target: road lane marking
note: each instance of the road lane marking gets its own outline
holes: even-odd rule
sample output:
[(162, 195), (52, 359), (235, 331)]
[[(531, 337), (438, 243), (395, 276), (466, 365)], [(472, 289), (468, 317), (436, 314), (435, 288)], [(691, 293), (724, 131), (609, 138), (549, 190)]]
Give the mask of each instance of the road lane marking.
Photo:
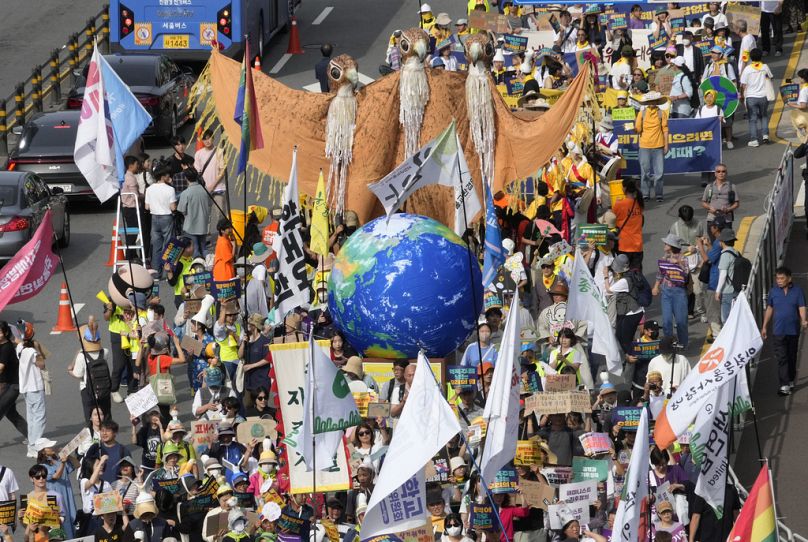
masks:
[[(74, 304), (75, 310), (75, 314), (76, 316), (85, 305), (84, 303), (76, 303)], [(50, 334), (53, 335), (59, 335), (63, 332), (57, 331), (51, 331)]]
[[(321, 93), (319, 81), (302, 87), (304, 91), (305, 90), (314, 93)], [(358, 74), (358, 78), (359, 82), (363, 85), (367, 85), (375, 81), (374, 79), (360, 72)]]
[(271, 69), (269, 73), (272, 74), (276, 74), (280, 72), (288, 61), (292, 56), (292, 54), (286, 52)]
[(330, 13), (334, 8), (330, 6), (329, 7), (325, 7), (322, 12), (318, 15), (312, 23), (312, 25), (318, 25), (322, 23), (323, 21)]

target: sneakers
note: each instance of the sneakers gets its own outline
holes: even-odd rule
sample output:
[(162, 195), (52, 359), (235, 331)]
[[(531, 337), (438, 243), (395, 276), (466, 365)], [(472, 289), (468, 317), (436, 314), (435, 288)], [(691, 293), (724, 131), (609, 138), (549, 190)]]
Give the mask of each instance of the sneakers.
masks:
[(656, 200), (658, 203), (662, 203), (664, 201), (663, 197), (657, 197)]
[(116, 403), (121, 403), (125, 400), (123, 398), (118, 391), (116, 391), (111, 394), (112, 400)]
[(707, 323), (708, 321), (706, 316), (704, 315), (703, 314), (700, 318), (701, 323)]
[(750, 147), (759, 147), (759, 142), (756, 140), (752, 140), (748, 142), (747, 146)]
[(778, 395), (783, 396), (787, 396), (791, 394), (791, 389), (790, 387), (786, 385), (787, 386), (781, 386), (778, 391)]
[(37, 459), (38, 455), (38, 453), (34, 450), (28, 450), (27, 455), (26, 453), (27, 458), (36, 459)]
[(764, 144), (769, 144), (770, 142), (769, 136), (767, 135), (763, 135), (762, 139)]
[(775, 53), (775, 57), (778, 57), (782, 56), (783, 52), (781, 51), (776, 51)]
[(726, 140), (726, 145), (727, 149), (731, 150), (734, 149), (734, 145), (732, 141), (728, 140), (727, 142)]

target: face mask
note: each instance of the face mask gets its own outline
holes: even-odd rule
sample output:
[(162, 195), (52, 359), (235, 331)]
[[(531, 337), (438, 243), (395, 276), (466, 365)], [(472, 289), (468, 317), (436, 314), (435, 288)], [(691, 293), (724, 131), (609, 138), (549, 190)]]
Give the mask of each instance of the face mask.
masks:
[(687, 39), (684, 39), (683, 41), (683, 45), (686, 47), (690, 46), (691, 44), (691, 40)]
[(269, 473), (271, 473), (273, 469), (271, 464), (261, 464), (260, 467), (261, 471), (268, 474)]
[(221, 469), (210, 469), (208, 472), (210, 476), (216, 478), (221, 475), (222, 471)]
[(461, 527), (457, 526), (459, 527), (450, 527), (446, 529), (447, 534), (450, 536), (459, 536), (461, 532)]
[(601, 410), (606, 412), (611, 411), (614, 407), (614, 405), (610, 403), (606, 402), (605, 402), (601, 404)]
[(147, 318), (149, 322), (153, 322), (155, 318), (155, 314), (153, 310), (149, 309), (148, 311), (147, 309)]
[(237, 533), (243, 533), (245, 530), (245, 525), (243, 522), (239, 522), (234, 525), (234, 531)]
[(230, 497), (226, 502), (226, 504), (230, 507), (234, 507), (236, 506), (238, 502), (236, 498), (234, 497)]

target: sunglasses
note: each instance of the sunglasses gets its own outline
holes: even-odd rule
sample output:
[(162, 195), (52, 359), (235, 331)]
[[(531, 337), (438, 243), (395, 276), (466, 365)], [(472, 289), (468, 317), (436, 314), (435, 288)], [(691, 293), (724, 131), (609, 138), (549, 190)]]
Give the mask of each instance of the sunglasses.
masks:
[(675, 57), (675, 55), (665, 55), (665, 58), (670, 59), (676, 58)]
[(38, 480), (47, 479), (47, 475), (45, 474), (38, 474), (36, 475), (35, 475), (31, 478)]
[(446, 527), (450, 528), (453, 527), (458, 527), (462, 526), (458, 523), (446, 523)]
[(256, 400), (260, 401), (264, 401), (268, 398), (265, 396), (258, 396), (257, 395)]
[(372, 434), (368, 431), (361, 431), (357, 433), (359, 437), (360, 436), (368, 436)]
[(727, 170), (725, 169), (717, 170), (719, 169), (715, 170), (715, 173), (727, 173)]

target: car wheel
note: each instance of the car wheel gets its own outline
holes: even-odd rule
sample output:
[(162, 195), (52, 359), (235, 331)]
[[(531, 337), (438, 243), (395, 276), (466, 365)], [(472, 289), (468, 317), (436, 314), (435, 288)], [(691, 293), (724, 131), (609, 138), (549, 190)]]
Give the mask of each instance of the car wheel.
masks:
[(58, 240), (58, 244), (60, 248), (65, 248), (69, 246), (70, 240), (71, 231), (70, 226), (70, 217), (69, 212), (65, 209), (64, 216), (64, 222), (63, 226), (62, 235)]

